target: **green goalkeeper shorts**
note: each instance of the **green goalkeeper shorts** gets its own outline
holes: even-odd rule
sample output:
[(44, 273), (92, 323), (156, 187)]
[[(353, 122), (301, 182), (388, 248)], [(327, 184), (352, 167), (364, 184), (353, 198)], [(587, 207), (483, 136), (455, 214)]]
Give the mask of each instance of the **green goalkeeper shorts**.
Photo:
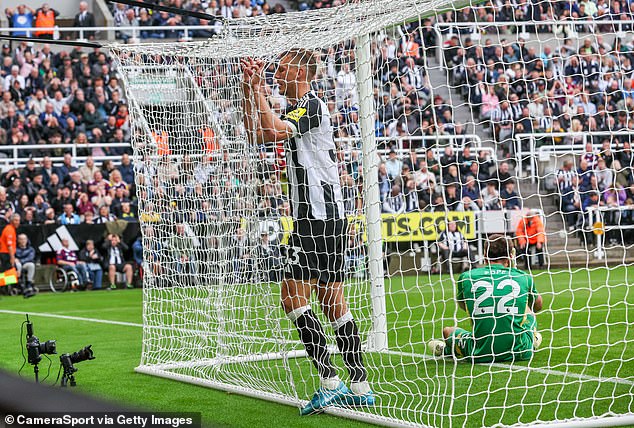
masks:
[[(477, 341), (472, 332), (466, 330), (461, 328), (456, 328), (452, 334), (445, 340), (446, 346), (444, 352), (448, 356), (454, 355), (457, 359), (470, 359), (475, 363), (499, 362), (516, 360), (517, 361), (528, 360), (532, 357), (533, 351), (533, 342), (534, 338), (533, 333), (536, 329), (537, 325), (535, 316), (532, 314), (526, 314), (526, 319), (521, 331), (498, 337), (494, 347), (492, 342), (495, 338), (489, 337)], [(508, 349), (508, 351), (498, 352), (495, 356), (491, 350), (495, 348), (499, 350), (504, 349)]]

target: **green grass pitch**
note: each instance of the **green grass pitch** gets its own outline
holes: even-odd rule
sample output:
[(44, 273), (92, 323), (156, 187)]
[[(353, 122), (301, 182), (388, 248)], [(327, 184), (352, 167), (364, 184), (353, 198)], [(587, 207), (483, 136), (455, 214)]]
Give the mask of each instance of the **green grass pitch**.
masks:
[[(366, 356), (372, 375), (399, 379), (400, 387), (409, 387), (415, 394), (397, 405), (405, 410), (399, 415), (422, 423), (449, 426), (434, 413), (460, 414), (470, 413), (469, 426), (558, 419), (612, 412), (616, 414), (634, 412), (634, 293), (634, 270), (621, 267), (614, 269), (582, 269), (572, 272), (536, 274), (538, 289), (544, 297), (544, 312), (538, 315), (538, 323), (544, 334), (543, 346), (530, 363), (521, 363), (511, 374), (505, 366), (473, 366), (450, 361), (372, 354)], [(364, 424), (325, 415), (300, 419), (296, 408), (132, 372), (140, 360), (142, 333), (142, 290), (53, 294), (45, 293), (27, 301), (19, 297), (1, 297), (0, 302), (0, 368), (15, 373), (21, 365), (20, 328), (24, 316), (6, 311), (30, 312), (36, 335), (42, 340), (57, 339), (58, 352), (72, 352), (92, 343), (96, 360), (77, 364), (77, 390), (132, 406), (153, 410), (202, 412), (204, 424), (237, 427), (274, 426), (355, 427)], [(389, 342), (406, 352), (425, 353), (423, 341), (439, 335), (443, 324), (451, 323), (455, 312), (450, 278), (396, 276), (386, 281), (389, 332)], [(37, 312), (135, 324), (125, 325), (38, 316)], [(312, 372), (306, 358), (291, 363), (292, 371), (308, 379)], [(398, 400), (385, 382), (380, 400)], [(21, 373), (24, 378), (33, 379), (32, 366), (26, 365)], [(406, 407), (425, 408), (425, 415), (406, 412)], [(49, 382), (57, 376), (58, 359), (54, 359)], [(458, 415), (451, 426), (462, 426), (465, 418)], [(376, 366), (391, 367), (379, 374)], [(44, 359), (41, 373), (46, 374), (47, 363)], [(309, 384), (300, 394), (310, 395)], [(614, 382), (608, 378), (619, 378), (626, 382)], [(469, 327), (463, 318), (460, 325)]]

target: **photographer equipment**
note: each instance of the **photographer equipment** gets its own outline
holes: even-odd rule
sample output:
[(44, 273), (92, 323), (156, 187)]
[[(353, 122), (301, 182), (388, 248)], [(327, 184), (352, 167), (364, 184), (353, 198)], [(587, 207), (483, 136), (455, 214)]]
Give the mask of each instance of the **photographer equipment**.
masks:
[(63, 371), (61, 382), (61, 387), (66, 387), (69, 382), (71, 387), (77, 386), (76, 385), (74, 374), (78, 369), (73, 365), (83, 361), (95, 359), (91, 346), (93, 345), (89, 345), (71, 355), (67, 353), (60, 356), (60, 361)]
[(56, 344), (55, 340), (49, 340), (40, 344), (39, 338), (33, 334), (33, 324), (31, 323), (27, 313), (26, 318), (26, 325), (27, 329), (26, 338), (26, 344), (28, 359), (28, 363), (34, 366), (35, 379), (36, 383), (40, 380), (38, 379), (39, 370), (38, 365), (42, 358), (42, 354), (56, 354)]

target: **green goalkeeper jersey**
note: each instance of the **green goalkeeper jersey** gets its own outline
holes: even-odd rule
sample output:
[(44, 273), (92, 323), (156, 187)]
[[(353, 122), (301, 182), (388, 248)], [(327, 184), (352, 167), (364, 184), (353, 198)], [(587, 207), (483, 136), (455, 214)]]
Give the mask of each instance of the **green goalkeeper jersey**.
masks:
[(473, 345), (469, 351), (471, 357), (480, 362), (493, 361), (503, 361), (515, 359), (528, 359), (532, 356), (533, 340), (533, 332), (536, 328), (536, 321), (533, 313), (529, 309), (538, 296), (532, 276), (518, 269), (505, 267), (499, 263), (465, 272), (460, 276), (457, 286), (457, 298), (464, 301), (473, 325)]

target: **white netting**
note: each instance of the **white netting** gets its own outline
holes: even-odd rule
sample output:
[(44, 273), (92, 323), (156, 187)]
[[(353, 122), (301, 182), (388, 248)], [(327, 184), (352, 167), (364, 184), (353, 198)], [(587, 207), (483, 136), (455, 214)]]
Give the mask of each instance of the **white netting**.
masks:
[[(385, 423), (433, 426), (510, 425), (632, 415), (634, 335), (628, 326), (632, 313), (631, 233), (632, 161), (627, 165), (629, 95), (617, 101), (602, 80), (616, 81), (621, 89), (630, 77), (613, 63), (621, 54), (614, 25), (530, 22), (529, 3), (521, 3), (502, 20), (488, 12), (508, 7), (473, 4), (471, 10), (442, 1), (361, 1), (340, 8), (229, 22), (221, 36), (204, 42), (113, 46), (129, 101), (144, 246), (144, 343), (141, 370), (289, 403), (304, 404), (320, 381), (280, 304), (280, 287), (293, 220), (288, 167), (294, 152), (281, 142), (262, 144), (256, 132), (246, 131), (240, 59), (255, 58), (266, 63), (263, 91), (276, 117), (294, 103), (282, 95), (275, 74), (280, 55), (294, 48), (317, 50), (321, 61), (312, 88), (333, 125), (343, 206), (349, 223), (343, 268), (346, 300), (359, 327), (369, 382), (376, 396), (376, 405), (360, 409), (328, 408), (335, 413)], [(473, 364), (434, 358), (425, 350), (427, 340), (442, 337), (442, 327), (458, 325), (470, 330), (469, 319), (456, 305), (457, 269), (482, 263), (483, 245), (489, 233), (523, 233), (516, 227), (530, 209), (543, 222), (545, 243), (536, 249), (534, 280), (545, 304), (536, 319), (544, 342), (530, 362)], [(608, 205), (610, 186), (600, 187), (601, 170), (580, 190), (572, 184), (572, 174), (587, 178), (585, 171), (559, 172), (564, 160), (574, 160), (573, 170), (611, 145), (614, 152), (613, 181), (629, 187), (617, 210), (595, 212), (585, 198), (596, 189)], [(443, 255), (440, 233), (448, 220), (455, 220), (466, 241), (468, 254), (458, 263), (437, 263)], [(330, 323), (313, 298), (313, 310), (322, 323), (340, 376), (348, 381)], [(622, 110), (627, 116), (616, 138), (606, 114), (618, 122)], [(257, 121), (263, 111), (249, 95), (250, 118)], [(302, 111), (290, 109), (288, 115), (301, 128)], [(570, 38), (580, 34), (589, 39), (593, 54), (584, 53), (584, 37)], [(338, 187), (326, 181), (322, 198)], [(590, 63), (595, 55), (601, 64), (594, 73)], [(311, 156), (322, 159), (324, 154), (313, 149)], [(369, 170), (379, 181), (364, 176)], [(572, 57), (584, 62), (577, 68)]]

